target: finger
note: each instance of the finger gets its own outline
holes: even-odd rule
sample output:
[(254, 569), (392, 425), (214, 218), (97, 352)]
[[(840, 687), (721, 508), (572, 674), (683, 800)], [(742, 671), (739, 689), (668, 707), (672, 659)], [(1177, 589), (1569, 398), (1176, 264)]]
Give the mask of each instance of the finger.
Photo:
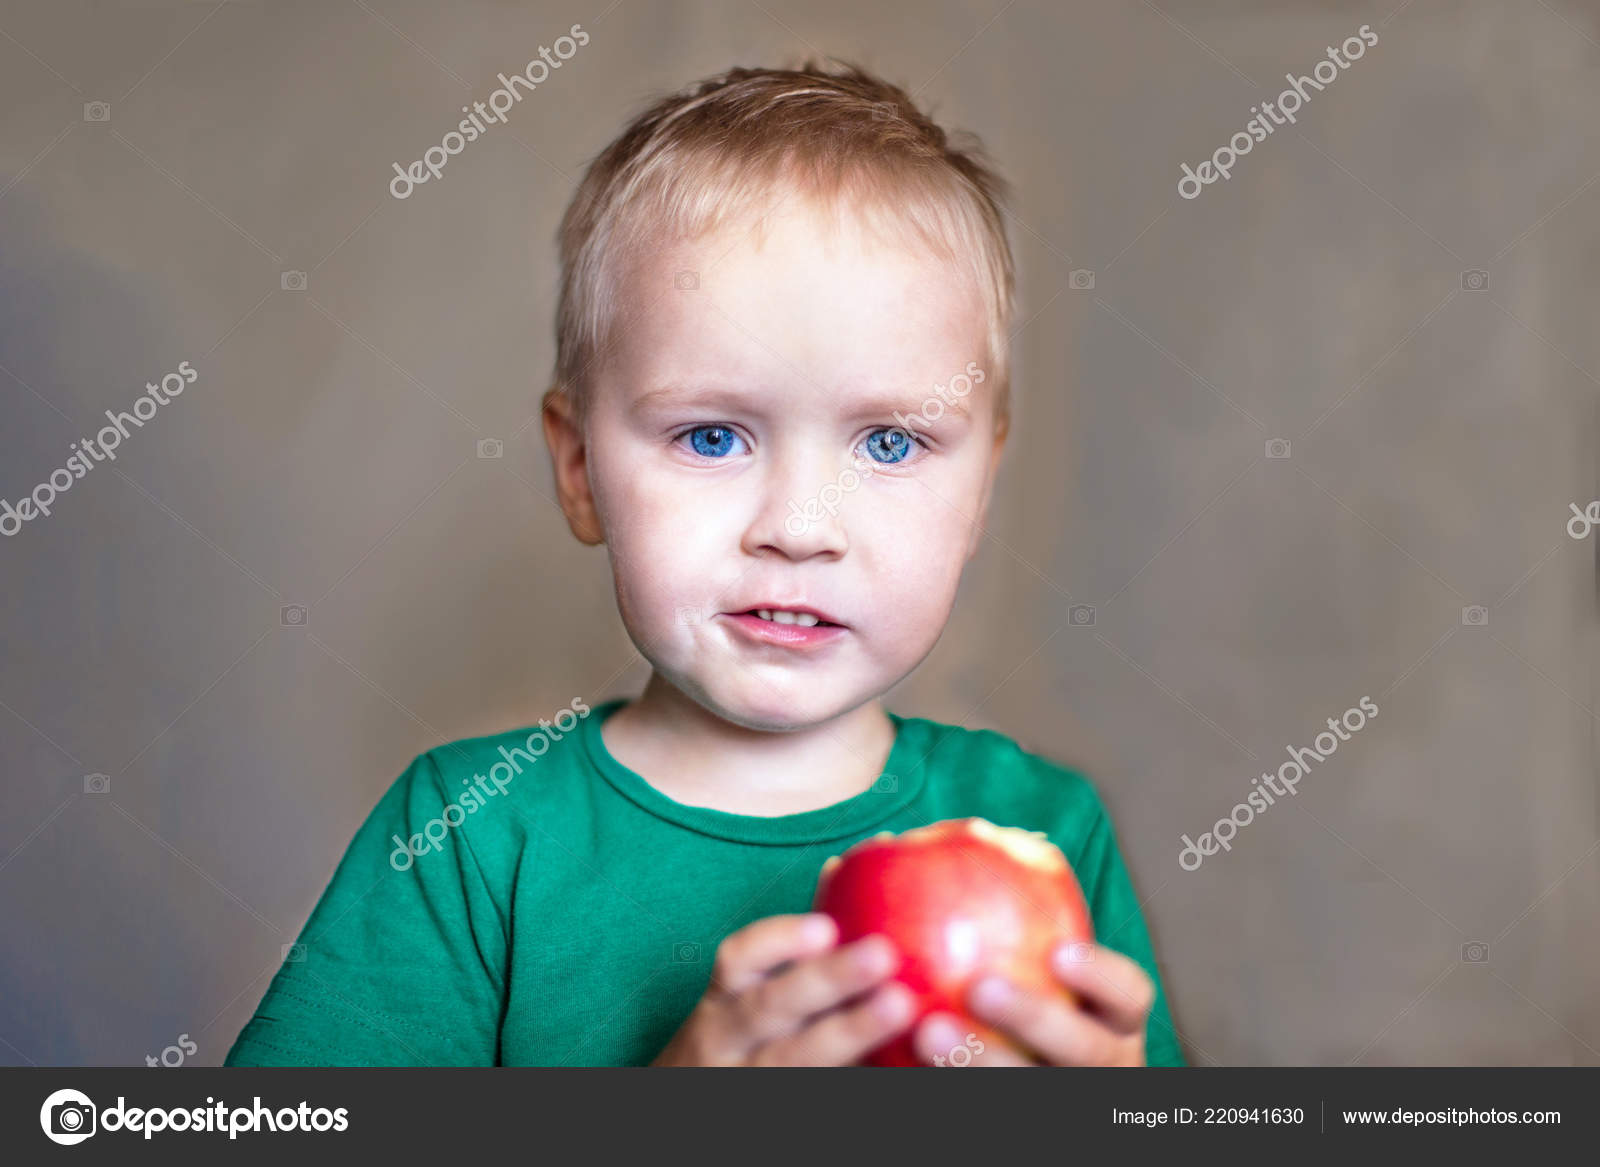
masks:
[(927, 1016), (918, 1027), (913, 1039), (913, 1047), (925, 1064), (936, 1067), (1016, 1067), (1036, 1064), (1019, 1051), (995, 1040), (982, 1038), (958, 1017), (948, 1012), (935, 1012)]
[(1059, 980), (1082, 999), (1086, 1006), (1113, 1029), (1124, 1034), (1143, 1033), (1156, 993), (1154, 983), (1141, 966), (1128, 957), (1103, 946), (1080, 944), (1060, 944), (1053, 953), (1052, 963)]
[(731, 994), (742, 993), (779, 965), (824, 951), (832, 947), (837, 940), (837, 929), (832, 919), (821, 912), (765, 917), (728, 935), (718, 947), (711, 976), (713, 985)]
[(897, 982), (888, 982), (856, 1004), (827, 1013), (795, 1033), (760, 1047), (752, 1060), (756, 1065), (783, 1066), (838, 1066), (856, 1064), (869, 1052), (908, 1028), (915, 1018), (915, 1001), (909, 990)]
[(900, 959), (892, 944), (882, 935), (872, 935), (802, 961), (761, 981), (741, 995), (738, 1008), (744, 1030), (756, 1040), (770, 1040), (795, 1031), (805, 1019), (835, 1007), (877, 985), (897, 968)]
[(1054, 1065), (1116, 1065), (1130, 1060), (1125, 1047), (1133, 1039), (1115, 1032), (1097, 1018), (1086, 1013), (1058, 994), (1040, 995), (1022, 989), (995, 975), (980, 980), (969, 996), (969, 1005), (975, 1016), (991, 1024)]

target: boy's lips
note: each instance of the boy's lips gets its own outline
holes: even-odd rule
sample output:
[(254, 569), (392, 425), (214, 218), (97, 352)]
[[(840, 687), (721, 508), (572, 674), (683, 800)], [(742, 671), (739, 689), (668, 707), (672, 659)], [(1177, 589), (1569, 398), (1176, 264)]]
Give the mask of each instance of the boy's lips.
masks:
[(819, 623), (815, 625), (787, 624), (763, 619), (752, 612), (729, 612), (721, 615), (741, 636), (756, 642), (795, 649), (819, 648), (848, 634), (847, 627), (834, 623)]
[(761, 601), (724, 613), (731, 616), (746, 615), (755, 616), (759, 611), (774, 612), (803, 613), (815, 618), (820, 625), (831, 625), (842, 626), (842, 622), (821, 610), (803, 603), (788, 603)]

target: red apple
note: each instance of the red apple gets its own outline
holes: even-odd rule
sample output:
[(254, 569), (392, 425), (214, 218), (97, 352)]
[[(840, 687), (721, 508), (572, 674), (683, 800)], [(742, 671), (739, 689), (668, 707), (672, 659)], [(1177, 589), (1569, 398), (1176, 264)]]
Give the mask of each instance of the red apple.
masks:
[[(986, 973), (999, 973), (1027, 991), (1071, 995), (1050, 971), (1049, 955), (1058, 943), (1092, 941), (1093, 927), (1083, 893), (1065, 857), (1041, 832), (998, 826), (980, 817), (942, 821), (895, 836), (887, 831), (860, 842), (823, 864), (813, 907), (837, 921), (841, 944), (874, 933), (885, 935), (901, 953), (902, 963), (894, 977), (915, 994), (918, 1020), (935, 1010), (955, 1013), (982, 1042), (1005, 1040), (970, 1017), (964, 1004), (970, 987)], [(913, 1025), (905, 1034), (876, 1049), (865, 1061), (880, 1066), (924, 1066), (912, 1047)]]

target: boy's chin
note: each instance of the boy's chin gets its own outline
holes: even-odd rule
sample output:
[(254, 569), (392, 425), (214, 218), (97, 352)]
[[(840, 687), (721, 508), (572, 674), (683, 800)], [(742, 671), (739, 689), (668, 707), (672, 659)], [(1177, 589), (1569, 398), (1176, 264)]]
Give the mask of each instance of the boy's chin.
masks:
[(713, 712), (728, 722), (748, 729), (766, 732), (791, 732), (809, 729), (827, 722), (862, 702), (841, 705), (838, 700), (815, 697), (794, 699), (775, 692), (761, 695), (749, 694), (715, 695), (703, 703)]

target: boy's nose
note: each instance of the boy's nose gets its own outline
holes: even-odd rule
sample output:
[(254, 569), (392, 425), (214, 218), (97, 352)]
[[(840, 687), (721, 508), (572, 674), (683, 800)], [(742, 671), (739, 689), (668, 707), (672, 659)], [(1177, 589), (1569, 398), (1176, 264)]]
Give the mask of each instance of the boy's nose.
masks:
[(849, 503), (847, 485), (860, 485), (849, 475), (840, 476), (842, 469), (818, 457), (791, 457), (773, 465), (757, 511), (745, 533), (743, 548), (749, 554), (758, 554), (769, 547), (796, 561), (820, 554), (842, 555), (849, 547), (841, 512)]

